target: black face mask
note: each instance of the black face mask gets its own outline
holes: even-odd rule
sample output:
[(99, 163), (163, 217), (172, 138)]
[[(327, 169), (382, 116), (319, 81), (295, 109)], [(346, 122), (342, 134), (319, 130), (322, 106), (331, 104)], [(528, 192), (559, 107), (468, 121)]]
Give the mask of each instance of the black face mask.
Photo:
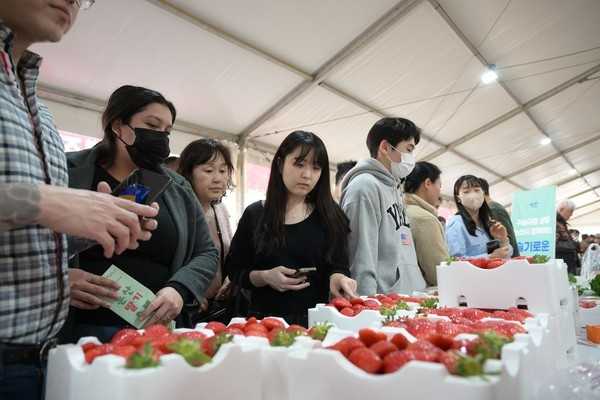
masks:
[(122, 142), (126, 145), (126, 148), (132, 160), (138, 167), (153, 170), (158, 170), (158, 166), (163, 163), (170, 153), (168, 132), (159, 131), (142, 128), (135, 128), (129, 127), (134, 130), (135, 136), (134, 144), (130, 145), (125, 142), (117, 135)]

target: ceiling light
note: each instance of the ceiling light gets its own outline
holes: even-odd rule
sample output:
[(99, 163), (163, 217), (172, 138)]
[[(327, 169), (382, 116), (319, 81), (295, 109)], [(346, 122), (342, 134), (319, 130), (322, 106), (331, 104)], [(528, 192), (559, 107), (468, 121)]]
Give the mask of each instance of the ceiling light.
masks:
[(496, 71), (496, 66), (492, 64), (493, 65), (489, 65), (485, 72), (481, 75), (481, 79), (482, 83), (487, 84), (494, 82), (498, 79), (498, 75)]
[(547, 137), (543, 137), (545, 138), (541, 139), (540, 144), (543, 145), (547, 145), (551, 143), (552, 142), (551, 138)]

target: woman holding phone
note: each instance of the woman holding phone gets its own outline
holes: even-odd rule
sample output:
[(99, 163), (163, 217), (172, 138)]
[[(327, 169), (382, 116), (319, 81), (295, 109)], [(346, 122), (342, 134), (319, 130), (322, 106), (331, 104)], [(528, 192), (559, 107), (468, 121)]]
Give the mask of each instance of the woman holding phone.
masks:
[(513, 249), (509, 243), (507, 231), (505, 227), (491, 218), (491, 212), (484, 198), (484, 194), (480, 179), (472, 175), (466, 175), (459, 178), (454, 184), (454, 197), (458, 210), (456, 214), (449, 219), (446, 228), (446, 234), (450, 256), (459, 257), (486, 258), (510, 258)]
[(279, 316), (291, 324), (308, 325), (307, 310), (319, 302), (327, 302), (329, 294), (351, 298), (355, 296), (356, 282), (349, 277), (347, 237), (349, 233), (349, 223), (344, 213), (334, 200), (331, 193), (328, 155), (324, 144), (318, 136), (310, 132), (296, 131), (288, 135), (279, 147), (273, 159), (265, 202), (259, 201), (247, 207), (241, 219), (232, 241), (225, 268), (232, 282), (241, 282), (242, 287), (251, 290), (251, 300), (248, 314), (261, 318), (267, 316)]
[(158, 225), (149, 241), (140, 243), (137, 249), (125, 251), (107, 259), (98, 245), (79, 254), (69, 272), (71, 291), (71, 310), (69, 323), (63, 334), (63, 341), (74, 341), (83, 336), (97, 336), (103, 341), (108, 340), (119, 329), (128, 324), (108, 308), (107, 299), (116, 299), (118, 285), (101, 275), (113, 264), (155, 293), (157, 297), (140, 316), (146, 326), (156, 323), (167, 323), (176, 319), (179, 325), (186, 325), (181, 312), (185, 304), (198, 306), (217, 270), (217, 253), (199, 204), (190, 185), (183, 177), (166, 169), (162, 164), (169, 153), (169, 134), (176, 117), (175, 107), (159, 93), (142, 87), (122, 86), (111, 95), (102, 117), (104, 139), (91, 149), (67, 154), (69, 170), (69, 186), (76, 188), (108, 191), (114, 189), (136, 169), (150, 170), (169, 177), (171, 182), (156, 200), (159, 207)]

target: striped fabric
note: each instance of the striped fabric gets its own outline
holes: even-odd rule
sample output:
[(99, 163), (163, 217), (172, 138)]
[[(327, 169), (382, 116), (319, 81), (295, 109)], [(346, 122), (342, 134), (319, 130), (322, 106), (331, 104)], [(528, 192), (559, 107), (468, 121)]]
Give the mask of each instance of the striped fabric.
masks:
[[(66, 237), (39, 226), (28, 226), (0, 233), (0, 343), (38, 344), (55, 336), (65, 321), (68, 310), (68, 299)], [(16, 70), (9, 55), (13, 36), (10, 30), (0, 20), (0, 184), (12, 183), (49, 184), (67, 187), (68, 179), (66, 159), (62, 141), (55, 127), (49, 110), (39, 102), (36, 93), (36, 85), (41, 59), (38, 55), (28, 52), (23, 55)], [(22, 77), (24, 87), (22, 91), (16, 74)]]

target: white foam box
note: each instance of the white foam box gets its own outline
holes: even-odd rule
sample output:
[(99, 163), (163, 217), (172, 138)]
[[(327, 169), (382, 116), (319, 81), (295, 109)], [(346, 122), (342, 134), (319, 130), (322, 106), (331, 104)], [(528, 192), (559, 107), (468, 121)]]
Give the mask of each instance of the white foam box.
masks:
[(490, 309), (505, 309), (525, 303), (532, 314), (548, 314), (548, 327), (557, 341), (553, 352), (564, 367), (575, 350), (576, 343), (575, 328), (576, 299), (568, 280), (567, 267), (562, 260), (554, 259), (544, 264), (530, 264), (525, 260), (510, 260), (500, 267), (492, 269), (479, 268), (465, 261), (453, 262), (449, 265), (444, 263), (437, 267), (439, 302), (440, 306), (457, 307), (461, 301), (465, 301), (468, 307)]
[[(546, 350), (549, 344), (544, 330), (535, 322), (530, 322), (530, 331), (526, 334), (517, 334), (513, 343), (504, 346), (501, 360), (490, 361), (485, 368), (499, 371), (499, 375), (488, 375), (484, 378), (466, 378), (454, 376), (448, 373), (442, 364), (412, 361), (395, 373), (382, 375), (369, 374), (355, 367), (340, 352), (323, 349), (316, 349), (305, 352), (288, 352), (286, 367), (282, 371), (287, 396), (282, 398), (290, 400), (343, 398), (349, 400), (396, 398), (434, 400), (442, 398), (468, 400), (521, 400), (530, 399), (539, 389), (544, 373), (543, 357), (548, 357)], [(356, 334), (332, 329), (323, 343), (324, 346), (332, 344), (344, 337)], [(389, 336), (398, 333), (408, 334), (397, 328), (382, 328)], [(415, 339), (409, 336), (410, 342)]]
[(224, 399), (241, 398), (257, 400), (262, 399), (260, 349), (232, 344), (226, 344), (221, 347), (211, 362), (200, 367), (191, 367), (180, 355), (170, 354), (160, 357), (161, 366), (139, 370), (130, 370), (125, 368), (125, 359), (119, 356), (109, 355), (98, 357), (90, 366), (85, 362), (83, 351), (79, 345), (71, 345), (59, 346), (50, 352), (45, 400), (106, 400), (156, 399), (175, 398), (179, 400), (196, 400), (209, 393), (211, 399)]
[[(309, 328), (319, 323), (323, 323), (328, 322), (341, 329), (357, 332), (361, 329), (369, 327), (374, 328), (382, 328), (383, 317), (378, 310), (363, 310), (357, 315), (351, 317), (341, 314), (335, 307), (320, 303), (308, 310), (308, 316)], [(405, 317), (414, 317), (419, 307), (418, 303), (407, 303), (410, 310), (399, 310), (396, 314), (396, 318)]]

